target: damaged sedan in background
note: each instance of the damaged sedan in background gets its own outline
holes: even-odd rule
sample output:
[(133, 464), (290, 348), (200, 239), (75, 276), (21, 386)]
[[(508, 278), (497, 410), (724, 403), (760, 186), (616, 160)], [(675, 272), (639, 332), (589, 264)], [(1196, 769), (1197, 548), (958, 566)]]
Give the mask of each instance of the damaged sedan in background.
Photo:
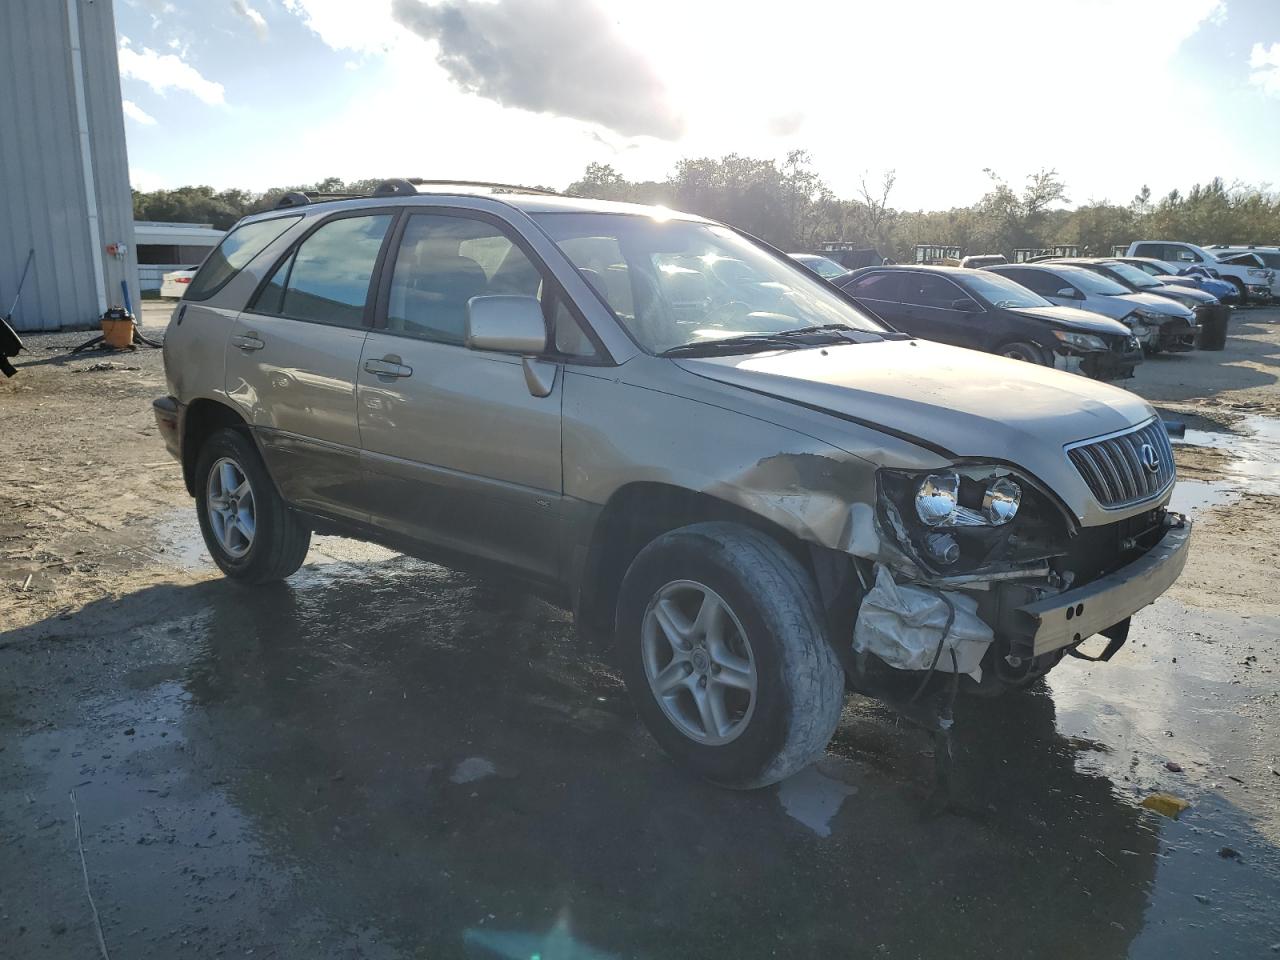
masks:
[(1143, 359), (1142, 346), (1127, 327), (1115, 319), (1077, 307), (1056, 305), (1010, 279), (982, 270), (935, 265), (866, 267), (833, 280), (865, 309), (895, 328), (923, 338), (1078, 373), (1100, 380), (1130, 379)]
[[(512, 192), (493, 197), (421, 192), (408, 181), (390, 181), (368, 198), (316, 203), (294, 194), (286, 208), (244, 220), (204, 264), (171, 322), (164, 348), (170, 396), (155, 401), (162, 434), (182, 465), (209, 551), (227, 576), (258, 584), (288, 576), (302, 563), (312, 530), (347, 534), (445, 563), (512, 572), (574, 610), (580, 631), (614, 650), (638, 712), (660, 744), (688, 769), (723, 785), (747, 789), (779, 781), (819, 756), (836, 728), (847, 688), (879, 697), (942, 733), (957, 692), (997, 693), (1031, 684), (1069, 654), (1108, 659), (1124, 644), (1130, 617), (1172, 585), (1186, 561), (1190, 522), (1166, 509), (1176, 478), (1166, 427), (1141, 397), (1061, 371), (916, 339), (870, 317), (850, 298), (765, 245), (727, 226), (669, 210)], [(1081, 644), (1102, 633), (1106, 649), (1088, 655)], [(326, 272), (344, 277), (342, 292), (326, 287)]]

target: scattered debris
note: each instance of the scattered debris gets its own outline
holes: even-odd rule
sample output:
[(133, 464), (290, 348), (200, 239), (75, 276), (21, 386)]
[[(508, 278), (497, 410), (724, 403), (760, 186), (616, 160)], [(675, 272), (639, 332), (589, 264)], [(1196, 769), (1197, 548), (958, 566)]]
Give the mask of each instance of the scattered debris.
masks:
[(1234, 775), (1227, 775), (1229, 780), (1230, 779), (1240, 784), (1244, 784), (1246, 782), (1241, 778)]
[(1219, 849), (1218, 854), (1222, 859), (1240, 859), (1240, 854), (1233, 848), (1225, 846)]
[(1180, 773), (1184, 771), (1181, 765), (1174, 761), (1170, 760), (1165, 762), (1165, 768), (1169, 771), (1175, 773)]
[(1183, 811), (1191, 805), (1189, 801), (1171, 794), (1157, 792), (1149, 795), (1141, 801), (1141, 806), (1168, 818), (1177, 819)]
[(1211, 899), (1206, 896), (1201, 894), (1194, 894), (1195, 899), (1200, 903), (1207, 905), (1211, 903)]
[(118, 370), (127, 371), (137, 371), (141, 369), (139, 366), (127, 365), (111, 361), (99, 361), (84, 367), (78, 367), (74, 368), (76, 372), (101, 372)]
[(98, 945), (103, 960), (111, 960), (106, 946), (100, 917), (90, 889), (89, 877), (82, 839), (81, 821), (75, 793), (73, 789), (70, 793), (74, 816), (74, 832), (82, 868), (84, 887), (91, 911)]

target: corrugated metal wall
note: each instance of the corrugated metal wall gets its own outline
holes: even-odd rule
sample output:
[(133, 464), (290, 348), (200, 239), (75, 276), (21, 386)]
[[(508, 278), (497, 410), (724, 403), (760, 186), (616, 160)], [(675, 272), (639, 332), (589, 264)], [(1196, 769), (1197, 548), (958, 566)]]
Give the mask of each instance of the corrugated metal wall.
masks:
[[(18, 330), (39, 330), (92, 325), (106, 304), (122, 302), (121, 280), (127, 280), (137, 309), (138, 282), (114, 24), (110, 0), (0, 0), (0, 311), (8, 311), (28, 250), (35, 249), (35, 259), (14, 320)], [(73, 71), (73, 20), (78, 20), (84, 103), (92, 162), (92, 186), (96, 195), (97, 235), (92, 237)], [(129, 252), (123, 260), (109, 256), (103, 248), (114, 241), (127, 244)]]

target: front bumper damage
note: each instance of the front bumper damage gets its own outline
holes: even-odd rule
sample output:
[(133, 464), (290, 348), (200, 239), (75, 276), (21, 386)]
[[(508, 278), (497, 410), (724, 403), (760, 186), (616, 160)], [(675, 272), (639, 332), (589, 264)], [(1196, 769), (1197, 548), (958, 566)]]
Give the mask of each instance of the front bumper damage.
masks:
[[(983, 556), (975, 565), (939, 568), (930, 555), (932, 544), (921, 544), (921, 528), (897, 509), (902, 487), (881, 485), (877, 518), (882, 550), (860, 574), (865, 591), (853, 627), (853, 653), (870, 654), (897, 670), (969, 674), (988, 694), (1023, 685), (1052, 668), (1067, 653), (1085, 656), (1076, 650), (1084, 640), (1101, 633), (1113, 639), (1107, 658), (1125, 641), (1130, 617), (1168, 590), (1185, 568), (1192, 523), (1160, 506), (1105, 525), (1054, 529), (1032, 513), (1029, 527), (1010, 527), (1003, 540), (962, 541), (961, 554)], [(987, 631), (984, 648), (974, 653), (981, 634), (970, 621), (969, 613)], [(932, 654), (922, 668), (920, 649)]]
[(1093, 351), (1070, 356), (1055, 353), (1055, 368), (1080, 373), (1092, 379), (1107, 381), (1129, 379), (1134, 376), (1136, 366), (1143, 362), (1144, 356), (1141, 344), (1134, 338), (1117, 338), (1108, 351)]
[(1117, 570), (1079, 587), (1040, 598), (1009, 610), (995, 626), (996, 631), (1009, 640), (1013, 656), (1038, 657), (1071, 646), (1120, 624), (1165, 593), (1179, 577), (1187, 560), (1192, 527), (1191, 521), (1179, 515), (1169, 514), (1160, 540), (1142, 556)]

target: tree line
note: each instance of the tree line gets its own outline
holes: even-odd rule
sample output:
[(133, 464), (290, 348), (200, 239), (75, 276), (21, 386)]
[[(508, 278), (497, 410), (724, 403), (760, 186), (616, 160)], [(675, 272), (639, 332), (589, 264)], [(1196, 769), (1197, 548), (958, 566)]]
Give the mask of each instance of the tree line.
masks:
[[(808, 152), (796, 150), (781, 161), (737, 155), (683, 159), (664, 180), (631, 181), (609, 164), (593, 163), (564, 191), (575, 196), (663, 205), (730, 223), (788, 251), (815, 250), (825, 241), (845, 241), (899, 261), (911, 260), (916, 244), (954, 245), (966, 253), (1002, 253), (1009, 257), (1015, 249), (1076, 245), (1082, 254), (1109, 255), (1113, 247), (1138, 239), (1181, 240), (1205, 245), (1218, 242), (1280, 244), (1280, 194), (1268, 188), (1226, 183), (1220, 178), (1154, 199), (1146, 185), (1126, 204), (1090, 200), (1071, 209), (1066, 185), (1054, 169), (1039, 170), (1016, 187), (990, 169), (988, 190), (972, 205), (933, 211), (902, 210), (893, 205), (894, 171), (869, 180), (864, 176), (854, 197), (839, 198), (813, 169)], [(377, 178), (353, 181), (330, 178), (316, 183), (274, 188), (261, 193), (199, 186), (133, 193), (135, 219), (207, 223), (225, 230), (244, 215), (272, 208), (287, 190), (313, 190), (325, 193), (368, 193), (381, 181)]]

